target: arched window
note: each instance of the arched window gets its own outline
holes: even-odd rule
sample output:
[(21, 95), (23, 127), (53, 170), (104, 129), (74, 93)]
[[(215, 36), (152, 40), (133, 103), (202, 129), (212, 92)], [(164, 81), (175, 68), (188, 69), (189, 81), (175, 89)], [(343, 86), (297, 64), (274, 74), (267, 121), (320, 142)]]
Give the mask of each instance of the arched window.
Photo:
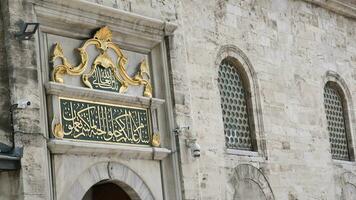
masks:
[(224, 59), (221, 63), (219, 67), (218, 76), (218, 84), (220, 93), (222, 113), (224, 126), (225, 140), (226, 147), (229, 149), (248, 150), (255, 150), (254, 145), (254, 141), (252, 137), (252, 131), (251, 125), (252, 119), (250, 115), (251, 114), (250, 105), (250, 101), (247, 81), (243, 80), (246, 78), (243, 73), (241, 73), (237, 66), (236, 62), (233, 62), (229, 59)]
[(341, 89), (337, 85), (337, 84), (332, 82), (328, 82), (324, 88), (324, 103), (326, 115), (328, 132), (329, 134), (329, 142), (330, 140), (332, 158), (339, 160), (350, 160), (349, 143), (348, 139), (347, 118), (347, 113), (345, 109), (346, 105), (345, 104), (345, 99)]

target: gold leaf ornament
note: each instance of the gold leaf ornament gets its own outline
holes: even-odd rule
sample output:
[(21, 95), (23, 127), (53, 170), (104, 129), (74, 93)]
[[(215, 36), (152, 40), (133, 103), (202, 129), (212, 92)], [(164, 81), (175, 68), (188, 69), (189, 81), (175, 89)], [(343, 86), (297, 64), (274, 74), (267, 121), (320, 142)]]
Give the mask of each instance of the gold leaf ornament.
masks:
[(154, 147), (159, 147), (160, 145), (160, 137), (159, 133), (154, 133), (152, 136), (151, 146), (152, 145)]
[[(52, 75), (52, 80), (59, 83), (65, 83), (63, 78), (65, 75), (78, 76), (82, 76), (82, 81), (85, 86), (94, 89), (103, 89), (99, 87), (105, 87), (106, 91), (110, 82), (113, 85), (110, 91), (115, 91), (119, 93), (125, 93), (130, 86), (137, 86), (144, 85), (144, 90), (143, 95), (147, 97), (152, 97), (152, 87), (150, 83), (150, 77), (149, 68), (147, 63), (144, 59), (140, 64), (140, 67), (137, 73), (132, 77), (129, 76), (126, 70), (127, 58), (117, 44), (112, 42), (112, 33), (108, 27), (104, 26), (96, 32), (93, 38), (86, 40), (82, 46), (77, 49), (80, 55), (81, 60), (79, 64), (75, 66), (68, 62), (67, 58), (64, 55), (63, 49), (59, 43), (55, 44), (52, 57), (53, 64), (58, 59), (62, 62), (54, 67)], [(90, 80), (91, 77), (95, 77), (99, 66), (104, 69), (106, 73), (110, 72), (112, 74), (112, 78), (106, 78), (104, 86), (100, 86), (94, 87), (92, 82)], [(92, 45), (95, 46), (99, 53), (93, 60), (95, 61), (88, 67), (88, 56), (87, 47)], [(117, 56), (117, 60), (114, 62), (107, 52), (110, 48)], [(84, 74), (87, 68), (90, 68), (89, 73)], [(116, 83), (120, 83), (118, 87)]]
[(64, 133), (62, 125), (59, 123), (54, 126), (53, 135), (58, 139), (63, 139), (64, 135)]
[(97, 39), (102, 41), (111, 42), (112, 40), (112, 33), (108, 27), (106, 26), (103, 27), (96, 32), (94, 36), (94, 39)]

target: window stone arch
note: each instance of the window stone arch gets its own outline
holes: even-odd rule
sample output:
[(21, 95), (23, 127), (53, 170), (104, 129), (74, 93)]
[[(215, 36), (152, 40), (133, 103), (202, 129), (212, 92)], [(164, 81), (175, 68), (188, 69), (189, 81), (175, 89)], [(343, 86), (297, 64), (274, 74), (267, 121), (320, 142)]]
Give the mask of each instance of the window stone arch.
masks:
[(274, 194), (269, 183), (267, 179), (261, 170), (252, 165), (248, 164), (241, 164), (234, 168), (232, 176), (229, 183), (230, 188), (228, 196), (235, 200), (251, 199), (260, 200), (275, 200)]
[(341, 179), (341, 192), (342, 200), (348, 200), (352, 198), (356, 195), (356, 175), (350, 172), (346, 172), (342, 174)]
[(328, 71), (324, 78), (324, 107), (326, 122), (327, 131), (329, 139), (331, 150), (331, 154), (333, 159), (340, 160), (354, 160), (354, 155), (352, 131), (352, 127), (351, 122), (354, 121), (353, 113), (351, 112), (352, 108), (352, 101), (351, 94), (346, 85), (345, 81), (337, 73), (332, 71)]
[[(263, 121), (261, 113), (260, 96), (258, 82), (257, 78), (256, 73), (253, 68), (251, 63), (246, 55), (237, 47), (233, 45), (224, 45), (219, 49), (217, 58), (215, 62), (216, 70), (216, 84), (219, 89), (219, 70), (221, 69), (220, 65), (223, 63), (228, 63), (234, 67), (241, 78), (243, 85), (246, 90), (245, 94), (247, 99), (246, 104), (247, 102), (250, 129), (252, 134), (253, 145), (253, 151), (257, 151), (259, 155), (266, 156), (266, 145), (263, 128)], [(227, 148), (228, 153), (239, 154), (242, 152), (231, 151)]]

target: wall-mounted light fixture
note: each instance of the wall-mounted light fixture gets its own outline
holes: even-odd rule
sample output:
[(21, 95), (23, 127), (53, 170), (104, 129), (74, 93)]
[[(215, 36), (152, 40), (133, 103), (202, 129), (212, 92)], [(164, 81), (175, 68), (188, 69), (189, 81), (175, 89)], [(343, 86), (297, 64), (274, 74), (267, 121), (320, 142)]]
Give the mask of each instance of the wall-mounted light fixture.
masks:
[(21, 31), (20, 32), (15, 34), (15, 37), (20, 40), (27, 40), (31, 39), (33, 35), (34, 35), (37, 30), (39, 26), (39, 23), (29, 23), (25, 22), (21, 27)]

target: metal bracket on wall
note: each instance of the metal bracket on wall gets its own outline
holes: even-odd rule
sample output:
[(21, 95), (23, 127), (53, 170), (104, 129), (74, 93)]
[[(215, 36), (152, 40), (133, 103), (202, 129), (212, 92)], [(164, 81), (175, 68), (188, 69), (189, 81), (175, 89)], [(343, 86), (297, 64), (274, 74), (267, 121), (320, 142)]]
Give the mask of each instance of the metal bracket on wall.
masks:
[(188, 126), (184, 126), (186, 127), (178, 127), (173, 130), (174, 134), (179, 136), (183, 134), (184, 131), (187, 131), (191, 128)]
[[(20, 163), (21, 158), (23, 155), (23, 148), (13, 148), (12, 151), (10, 151), (6, 153), (2, 153), (9, 149), (11, 149), (11, 147), (2, 143), (0, 143), (0, 171), (10, 171), (17, 170), (21, 168), (21, 161)], [(4, 147), (6, 148), (1, 148)]]

